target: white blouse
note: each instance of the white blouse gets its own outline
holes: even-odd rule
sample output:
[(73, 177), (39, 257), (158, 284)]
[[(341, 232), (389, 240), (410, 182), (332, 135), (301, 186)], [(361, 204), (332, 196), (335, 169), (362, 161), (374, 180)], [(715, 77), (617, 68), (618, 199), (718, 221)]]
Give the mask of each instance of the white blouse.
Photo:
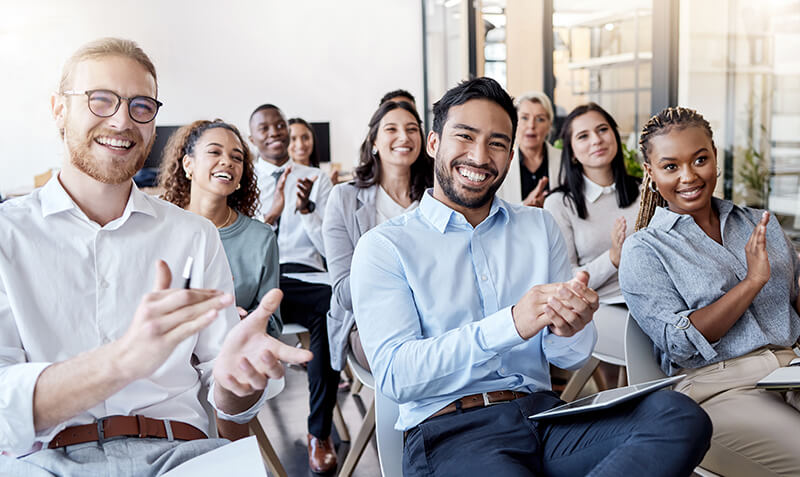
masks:
[(379, 185), (376, 197), (376, 226), (394, 217), (410, 211), (418, 207), (420, 201), (414, 201), (406, 208), (399, 204)]

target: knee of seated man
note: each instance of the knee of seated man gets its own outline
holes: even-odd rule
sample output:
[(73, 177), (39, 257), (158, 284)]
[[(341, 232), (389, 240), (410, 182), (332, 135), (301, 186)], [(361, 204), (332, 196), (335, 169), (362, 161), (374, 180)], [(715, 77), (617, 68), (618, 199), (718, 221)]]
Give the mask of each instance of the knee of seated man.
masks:
[(641, 401), (642, 409), (649, 417), (646, 421), (655, 430), (677, 441), (682, 441), (693, 446), (703, 444), (707, 446), (710, 441), (712, 433), (712, 424), (709, 416), (698, 404), (686, 395), (673, 391), (660, 391), (649, 394)]

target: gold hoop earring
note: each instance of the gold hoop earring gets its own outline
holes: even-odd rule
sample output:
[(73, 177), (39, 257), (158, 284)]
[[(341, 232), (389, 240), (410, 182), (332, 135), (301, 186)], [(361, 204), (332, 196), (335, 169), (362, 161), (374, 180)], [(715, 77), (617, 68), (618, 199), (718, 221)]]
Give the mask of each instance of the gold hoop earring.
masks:
[(658, 193), (657, 187), (652, 179), (653, 178), (651, 178), (648, 186), (651, 192), (656, 193)]
[(241, 183), (237, 183), (235, 190), (237, 190), (237, 191), (241, 189)]

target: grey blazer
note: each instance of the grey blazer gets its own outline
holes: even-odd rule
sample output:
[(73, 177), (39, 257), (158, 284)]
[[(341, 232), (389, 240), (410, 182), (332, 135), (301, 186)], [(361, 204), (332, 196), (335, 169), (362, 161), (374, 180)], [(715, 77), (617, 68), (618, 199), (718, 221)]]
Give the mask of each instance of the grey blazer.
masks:
[(332, 286), (332, 295), (330, 309), (327, 315), (327, 324), (332, 368), (338, 370), (342, 370), (346, 363), (346, 354), (349, 343), (349, 333), (354, 324), (354, 319), (349, 280), (352, 258), (356, 244), (361, 236), (376, 225), (376, 207), (375, 203), (378, 185), (374, 185), (368, 188), (358, 188), (352, 183), (338, 184), (331, 190), (326, 207), (322, 230), (328, 268)]

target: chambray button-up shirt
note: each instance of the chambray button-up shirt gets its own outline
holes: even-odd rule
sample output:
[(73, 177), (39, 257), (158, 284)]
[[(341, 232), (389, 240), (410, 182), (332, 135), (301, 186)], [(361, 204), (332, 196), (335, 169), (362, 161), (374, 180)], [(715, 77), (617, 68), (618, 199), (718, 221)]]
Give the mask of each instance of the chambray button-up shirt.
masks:
[(713, 205), (719, 213), (722, 245), (707, 236), (689, 215), (680, 215), (663, 208), (657, 209), (648, 227), (632, 235), (624, 242), (619, 271), (620, 285), (627, 304), (635, 320), (653, 341), (662, 370), (671, 375), (681, 368), (695, 368), (740, 356), (765, 345), (791, 346), (800, 335), (800, 319), (795, 309), (800, 269), (796, 252), (773, 215), (767, 226), (767, 248), (771, 269), (771, 277), (742, 316), (719, 341), (711, 343), (696, 329), (688, 318), (691, 313), (713, 303), (744, 279), (747, 273), (745, 246), (763, 211), (739, 207), (730, 202), (713, 198)]
[(379, 391), (400, 403), (400, 415), (395, 427), (399, 430), (410, 429), (457, 398), (472, 394), (507, 389), (531, 392), (550, 389), (548, 362), (565, 369), (578, 368), (590, 357), (596, 338), (593, 322), (571, 338), (555, 336), (546, 329), (525, 342), (517, 333), (510, 309), (533, 285), (570, 280), (571, 272), (563, 238), (552, 216), (542, 209), (511, 205), (498, 198), (494, 199), (488, 217), (474, 229), (461, 214), (433, 198), (429, 190), (424, 195), (418, 209), (390, 220), (366, 233), (358, 242), (353, 258), (350, 285), (357, 325)]

